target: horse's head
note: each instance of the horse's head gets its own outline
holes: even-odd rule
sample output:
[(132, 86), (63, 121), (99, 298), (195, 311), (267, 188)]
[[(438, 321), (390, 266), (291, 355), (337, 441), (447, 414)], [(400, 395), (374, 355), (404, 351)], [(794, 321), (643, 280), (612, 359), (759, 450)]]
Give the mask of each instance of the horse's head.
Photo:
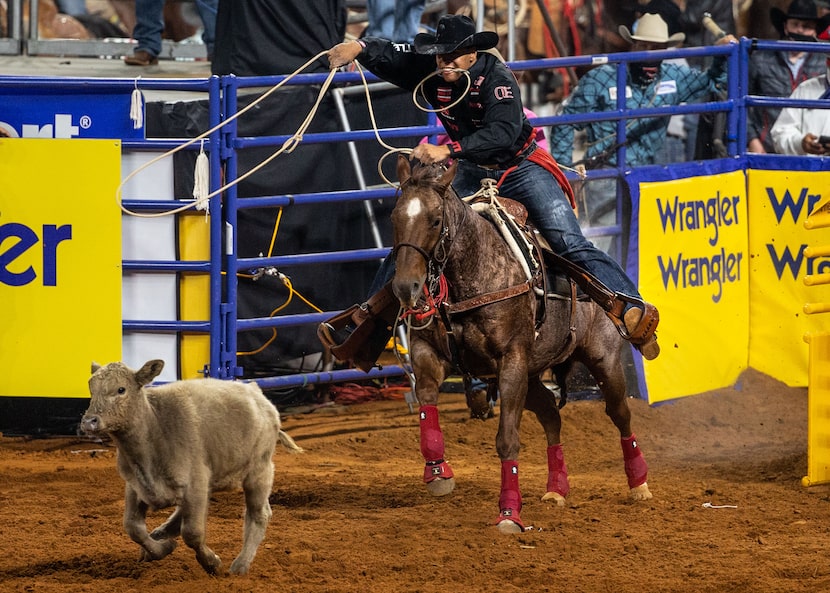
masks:
[(423, 165), (419, 163), (411, 168), (407, 157), (399, 154), (397, 168), (401, 192), (391, 216), (393, 229), (396, 272), (392, 285), (393, 291), (403, 306), (413, 307), (420, 296), (423, 286), (432, 272), (439, 272), (446, 258), (448, 246), (443, 244), (447, 235), (446, 198), (451, 192), (451, 184), (456, 172), (455, 164), (447, 170), (438, 165)]

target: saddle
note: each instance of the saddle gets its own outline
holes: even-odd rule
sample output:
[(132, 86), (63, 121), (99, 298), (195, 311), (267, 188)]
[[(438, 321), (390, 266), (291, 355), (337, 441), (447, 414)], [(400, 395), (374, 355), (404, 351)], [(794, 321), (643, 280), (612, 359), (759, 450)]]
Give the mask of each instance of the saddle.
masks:
[[(527, 222), (528, 215), (524, 206), (514, 200), (500, 196), (493, 180), (484, 180), (482, 191), (466, 199), (474, 210), (490, 219), (500, 231), (516, 257), (524, 267), (529, 282), (533, 282), (539, 296), (549, 296), (547, 288), (548, 279), (545, 262), (553, 269), (565, 273), (572, 283), (576, 283), (589, 298), (601, 306), (622, 337), (637, 346), (650, 342), (659, 321), (659, 313), (653, 305), (635, 297), (612, 291), (586, 270), (554, 252), (547, 242), (532, 225)], [(623, 317), (627, 304), (632, 304), (643, 312), (632, 330), (627, 327)], [(544, 319), (546, 298), (540, 298), (540, 306), (537, 310), (537, 327)]]

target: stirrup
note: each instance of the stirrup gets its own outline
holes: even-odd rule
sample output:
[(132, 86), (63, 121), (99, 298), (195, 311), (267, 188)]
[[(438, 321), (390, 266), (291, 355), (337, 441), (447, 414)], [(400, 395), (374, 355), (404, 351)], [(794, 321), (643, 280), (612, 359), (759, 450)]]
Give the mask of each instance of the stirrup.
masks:
[[(655, 306), (639, 298), (626, 295), (616, 291), (613, 304), (610, 309), (606, 310), (606, 314), (615, 326), (621, 336), (635, 345), (641, 345), (652, 341), (656, 329), (659, 322), (659, 313)], [(628, 309), (636, 308), (642, 312), (640, 318), (635, 322), (631, 323), (632, 327), (625, 321), (626, 303), (634, 306)]]
[(323, 344), (330, 348), (335, 348), (344, 344), (352, 334), (354, 330), (354, 326), (348, 325), (340, 329), (335, 328), (330, 322), (322, 322), (318, 328), (318, 336)]

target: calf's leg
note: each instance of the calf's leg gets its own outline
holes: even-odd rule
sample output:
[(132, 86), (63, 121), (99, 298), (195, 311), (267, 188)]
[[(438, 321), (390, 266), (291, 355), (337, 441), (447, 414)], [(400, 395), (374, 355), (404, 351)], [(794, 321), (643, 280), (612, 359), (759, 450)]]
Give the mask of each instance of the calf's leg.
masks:
[(150, 537), (155, 540), (162, 540), (176, 538), (181, 532), (181, 511), (178, 506), (165, 522), (150, 533)]
[(239, 554), (231, 564), (230, 572), (236, 574), (247, 574), (257, 551), (258, 547), (263, 539), (272, 514), (269, 498), (273, 482), (274, 470), (270, 455), (267, 455), (267, 463), (263, 463), (261, 467), (251, 472), (242, 483), (245, 494), (246, 509), (243, 538), (243, 546)]
[(172, 552), (176, 546), (176, 542), (171, 539), (163, 539), (159, 541), (150, 537), (146, 527), (146, 513), (148, 509), (148, 505), (140, 500), (131, 486), (127, 484), (125, 490), (125, 508), (123, 520), (124, 529), (133, 541), (139, 544), (142, 548), (140, 560), (145, 561), (160, 560)]
[(181, 514), (181, 533), (183, 541), (194, 550), (198, 562), (208, 574), (217, 574), (221, 566), (221, 559), (205, 544), (205, 528), (208, 510), (209, 494), (209, 489), (206, 483), (202, 484), (195, 484), (191, 486), (180, 505)]

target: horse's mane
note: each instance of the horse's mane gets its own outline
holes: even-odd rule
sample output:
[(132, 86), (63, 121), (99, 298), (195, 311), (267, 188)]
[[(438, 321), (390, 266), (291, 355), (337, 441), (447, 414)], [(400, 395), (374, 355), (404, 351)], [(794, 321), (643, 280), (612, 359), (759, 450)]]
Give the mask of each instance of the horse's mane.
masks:
[(446, 169), (442, 164), (436, 163), (427, 165), (420, 162), (416, 162), (411, 169), (411, 175), (410, 182), (419, 186), (432, 186), (439, 179)]

